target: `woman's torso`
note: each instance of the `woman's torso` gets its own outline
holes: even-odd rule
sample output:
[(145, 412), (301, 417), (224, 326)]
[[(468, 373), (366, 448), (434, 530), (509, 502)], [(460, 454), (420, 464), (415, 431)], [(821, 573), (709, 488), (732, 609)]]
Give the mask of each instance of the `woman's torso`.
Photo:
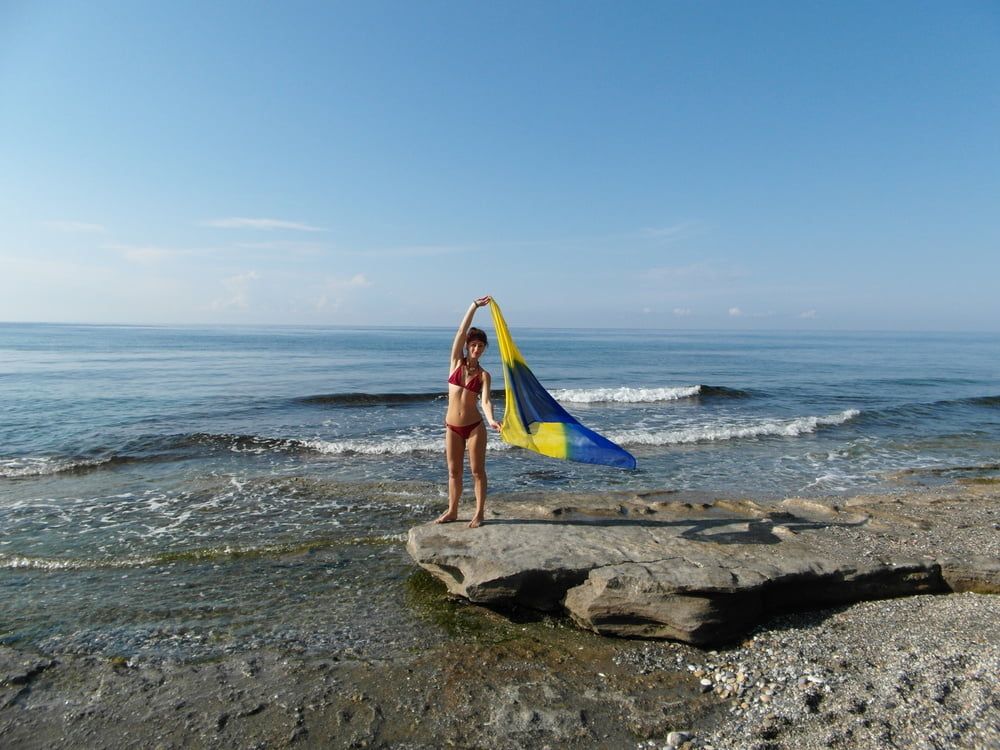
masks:
[(446, 417), (446, 422), (457, 426), (470, 424), (481, 419), (476, 402), (480, 396), (485, 380), (488, 376), (481, 366), (470, 370), (466, 365), (465, 360), (458, 360), (452, 363), (452, 369), (448, 384), (448, 407)]

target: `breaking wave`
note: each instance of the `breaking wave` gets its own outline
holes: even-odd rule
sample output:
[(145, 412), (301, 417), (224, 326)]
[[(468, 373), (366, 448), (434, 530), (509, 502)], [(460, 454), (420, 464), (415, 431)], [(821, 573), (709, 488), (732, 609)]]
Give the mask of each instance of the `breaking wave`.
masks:
[(558, 401), (565, 403), (656, 403), (698, 398), (745, 398), (750, 395), (745, 391), (718, 386), (693, 385), (686, 386), (650, 388), (630, 387), (575, 389), (560, 389), (551, 392)]
[(972, 398), (966, 399), (963, 402), (978, 406), (989, 407), (1000, 407), (1000, 396), (996, 395), (991, 396), (976, 397)]
[(621, 387), (615, 388), (568, 389), (554, 390), (551, 394), (559, 401), (565, 403), (649, 403), (670, 401), (691, 398), (699, 395), (702, 389), (700, 385), (680, 387), (642, 388)]
[(112, 459), (74, 460), (70, 459), (44, 456), (21, 457), (0, 459), (0, 477), (7, 478), (33, 477), (72, 471), (91, 470), (109, 462)]
[(306, 440), (296, 441), (300, 447), (322, 454), (335, 455), (400, 455), (424, 451), (431, 452), (440, 452), (444, 450), (444, 439), (442, 435), (435, 438), (421, 436), (401, 436), (390, 438), (364, 438), (328, 441), (324, 440)]
[(395, 405), (427, 402), (442, 399), (446, 396), (442, 391), (435, 393), (384, 393), (380, 394), (366, 393), (342, 393), (313, 395), (295, 399), (298, 403), (311, 404), (357, 406)]
[[(345, 406), (390, 406), (432, 402), (445, 399), (447, 394), (443, 391), (423, 393), (369, 393), (355, 392), (313, 395), (295, 399), (297, 403), (320, 405)], [(491, 390), (491, 396), (498, 398), (503, 395), (503, 390)]]
[[(45, 456), (31, 456), (7, 458), (0, 458), (0, 478), (15, 479), (45, 476), (66, 473), (83, 473), (133, 462), (141, 459), (126, 455), (110, 455), (96, 458)], [(151, 456), (146, 460), (157, 460), (159, 456)]]
[(772, 436), (785, 437), (794, 437), (815, 432), (822, 427), (841, 425), (857, 417), (861, 411), (851, 408), (835, 415), (803, 417), (789, 420), (765, 420), (743, 424), (712, 425), (689, 427), (676, 430), (635, 430), (608, 434), (609, 438), (625, 445), (644, 445), (655, 446), (674, 445), (747, 439)]
[[(671, 387), (630, 387), (626, 386), (571, 389), (552, 389), (552, 396), (564, 403), (652, 403), (694, 398), (745, 398), (750, 395), (745, 391), (721, 386), (692, 385)], [(311, 395), (295, 399), (297, 403), (320, 405), (343, 406), (390, 406), (425, 403), (444, 400), (447, 395), (443, 392), (413, 393), (371, 393), (349, 392), (341, 393)], [(504, 394), (503, 389), (492, 389), (491, 398), (500, 399)]]

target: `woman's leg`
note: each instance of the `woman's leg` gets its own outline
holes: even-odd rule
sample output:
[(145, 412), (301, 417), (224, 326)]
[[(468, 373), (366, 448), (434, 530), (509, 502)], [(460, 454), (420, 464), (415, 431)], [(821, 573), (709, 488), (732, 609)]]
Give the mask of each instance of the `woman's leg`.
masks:
[(470, 466), (470, 470), (473, 476), (476, 502), (476, 508), (473, 518), (469, 524), (469, 528), (476, 528), (483, 523), (487, 490), (487, 476), (485, 466), (485, 459), (487, 440), (487, 433), (484, 425), (480, 425), (468, 439), (468, 447)]
[(454, 431), (445, 426), (445, 437), (446, 457), (448, 473), (448, 509), (436, 519), (436, 523), (446, 523), (457, 519), (459, 502), (463, 487), (463, 457), (466, 441)]

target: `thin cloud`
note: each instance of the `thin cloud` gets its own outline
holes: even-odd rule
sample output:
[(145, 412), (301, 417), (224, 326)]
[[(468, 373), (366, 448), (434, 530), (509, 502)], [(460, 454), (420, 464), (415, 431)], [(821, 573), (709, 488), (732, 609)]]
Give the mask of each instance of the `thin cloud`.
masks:
[(682, 308), (678, 307), (673, 309), (673, 315), (680, 317), (688, 317), (692, 315), (692, 310), (689, 308)]
[(809, 309), (811, 310), (804, 311), (799, 314), (799, 318), (806, 319), (814, 319), (818, 312), (814, 309)]
[(323, 228), (297, 222), (275, 219), (263, 218), (227, 217), (203, 221), (203, 225), (215, 228), (230, 229), (245, 229), (271, 231), (276, 230), (287, 230), (307, 232), (322, 232), (327, 230)]
[(730, 317), (742, 317), (746, 314), (738, 307), (729, 307), (728, 313)]
[(106, 232), (106, 228), (101, 224), (67, 220), (56, 220), (52, 221), (43, 222), (43, 226), (56, 231), (68, 233), (101, 233)]
[(247, 311), (250, 306), (250, 291), (251, 285), (262, 277), (255, 271), (249, 271), (222, 279), (221, 283), (226, 291), (226, 297), (211, 302), (211, 308), (217, 310), (232, 310)]

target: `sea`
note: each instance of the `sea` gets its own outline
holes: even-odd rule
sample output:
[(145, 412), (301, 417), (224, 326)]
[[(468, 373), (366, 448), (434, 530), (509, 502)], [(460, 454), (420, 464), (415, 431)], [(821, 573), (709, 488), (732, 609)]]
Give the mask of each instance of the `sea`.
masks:
[[(443, 424), (452, 328), (178, 327), (30, 324), (0, 324), (0, 644), (48, 654), (81, 653), (133, 659), (204, 660), (266, 647), (280, 653), (369, 656), (411, 652), (442, 634), (422, 603), (417, 571), (404, 550), (407, 529), (436, 517), (447, 506)], [(889, 493), (1000, 473), (1000, 333), (871, 333), (517, 329), (510, 330), (539, 381), (582, 423), (622, 445), (637, 457), (638, 469), (624, 470), (552, 460), (505, 444), (491, 432), (487, 454), (491, 504), (538, 493), (675, 491), (772, 501), (785, 497)], [(495, 347), (482, 360), (494, 376), (496, 415), (503, 415), (502, 375)], [(472, 512), (471, 482), (467, 482), (462, 514)]]

